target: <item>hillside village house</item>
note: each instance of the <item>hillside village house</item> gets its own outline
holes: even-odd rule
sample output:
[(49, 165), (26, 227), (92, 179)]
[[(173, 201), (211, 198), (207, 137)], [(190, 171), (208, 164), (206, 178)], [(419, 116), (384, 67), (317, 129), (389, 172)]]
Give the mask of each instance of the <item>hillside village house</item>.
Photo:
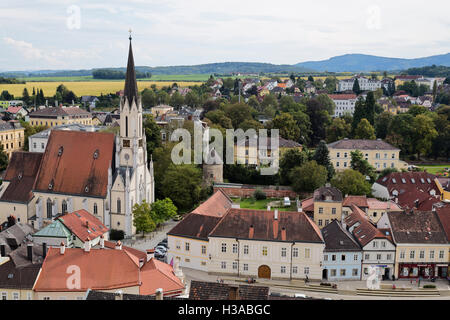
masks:
[(434, 277), (446, 278), (448, 274), (449, 260), (449, 243), (443, 227), (435, 211), (422, 211), (411, 209), (403, 212), (389, 212), (380, 219), (380, 226), (392, 229), (392, 237), (397, 247), (395, 262), (395, 274), (397, 278), (414, 278), (421, 277), (427, 279)]
[(322, 279), (332, 281), (351, 280), (361, 280), (361, 272), (362, 250), (358, 243), (353, 238), (342, 226), (337, 220), (334, 220), (322, 229), (322, 235), (325, 242), (325, 248), (323, 254), (323, 264)]
[(407, 169), (407, 163), (399, 159), (400, 149), (397, 148), (379, 139), (375, 140), (351, 139), (344, 139), (328, 144), (330, 159), (336, 171), (342, 171), (351, 167), (351, 152), (357, 150), (361, 151), (365, 159), (378, 171), (388, 168), (395, 168), (399, 170), (403, 169)]
[(335, 110), (334, 117), (339, 117), (344, 115), (345, 114), (349, 114), (353, 115), (355, 109), (355, 105), (357, 100), (357, 96), (354, 94), (328, 94), (329, 98), (334, 102), (335, 106)]
[(183, 220), (167, 233), (168, 239), (168, 261), (172, 263), (175, 259), (179, 261), (180, 266), (204, 271), (208, 271), (209, 253), (209, 240), (208, 235), (226, 213), (232, 206), (232, 201), (223, 191), (219, 190), (189, 214), (185, 216)]
[(42, 109), (39, 109), (31, 113), (27, 117), (27, 121), (33, 126), (43, 126), (52, 127), (60, 125), (68, 124), (77, 123), (85, 125), (92, 125), (92, 115), (87, 111), (78, 107), (66, 107), (62, 106), (60, 107), (46, 107)]
[[(162, 288), (165, 295), (170, 296), (176, 296), (184, 293), (185, 286), (181, 279), (183, 275), (177, 270), (178, 276), (172, 267), (149, 256), (144, 253), (136, 254), (137, 250), (131, 251), (123, 247), (119, 240), (114, 249), (109, 249), (102, 245), (97, 249), (91, 248), (87, 241), (84, 248), (67, 248), (63, 245), (58, 248), (49, 248), (46, 258), (33, 288), (35, 300), (83, 300), (88, 289), (114, 293), (119, 290), (123, 293), (145, 295), (155, 295), (158, 288)], [(80, 279), (77, 286), (69, 288), (67, 284), (67, 271), (75, 262), (79, 270)]]
[(378, 179), (372, 186), (372, 194), (376, 197), (382, 199), (392, 199), (404, 209), (410, 208), (415, 208), (424, 211), (432, 210), (433, 205), (442, 201), (450, 200), (449, 193), (445, 191), (435, 175), (425, 172), (395, 172)]
[(396, 247), (392, 239), (391, 231), (388, 228), (378, 229), (371, 223), (362, 210), (355, 205), (351, 205), (352, 213), (343, 220), (343, 226), (348, 232), (352, 234), (362, 248), (362, 262), (361, 266), (362, 270), (362, 280), (366, 280), (369, 275), (369, 267), (375, 267), (379, 268), (379, 274), (385, 279), (390, 279), (394, 273), (394, 267), (396, 252)]
[[(142, 123), (142, 103), (138, 93), (131, 42), (130, 43), (124, 93), (120, 101), (120, 132), (116, 137), (113, 133), (99, 132), (52, 131), (37, 170), (26, 169), (14, 164), (10, 180), (14, 180), (15, 195), (6, 198), (2, 205), (8, 207), (4, 210), (10, 214), (17, 208), (17, 199), (20, 199), (28, 210), (27, 218), (39, 229), (53, 221), (59, 214), (83, 209), (91, 213), (103, 223), (106, 227), (124, 231), (127, 238), (136, 233), (133, 223), (132, 208), (134, 204), (146, 201), (151, 204), (154, 200), (154, 187), (153, 162), (147, 159), (147, 145)], [(35, 215), (30, 209), (29, 204), (35, 204)], [(25, 175), (25, 170), (28, 174), (26, 179), (22, 179)], [(34, 164), (38, 164), (38, 155)]]
[(23, 149), (25, 135), (24, 132), (24, 128), (21, 126), (19, 121), (15, 120), (11, 120), (11, 121), (0, 123), (0, 141), (4, 151), (10, 159), (13, 152)]
[(325, 246), (320, 230), (304, 212), (286, 212), (240, 209), (232, 209), (227, 212), (209, 235), (209, 253), (211, 257), (208, 267), (208, 273), (213, 274), (274, 279), (322, 279), (322, 253)]

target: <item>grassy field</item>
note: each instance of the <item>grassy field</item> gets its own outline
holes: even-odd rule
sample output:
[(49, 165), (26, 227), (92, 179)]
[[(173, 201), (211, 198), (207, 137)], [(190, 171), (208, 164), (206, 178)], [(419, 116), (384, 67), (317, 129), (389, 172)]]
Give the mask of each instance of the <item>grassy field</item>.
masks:
[(422, 166), (418, 166), (421, 168), (432, 174), (439, 175), (449, 176), (449, 172), (445, 172), (445, 168), (450, 168), (450, 164), (446, 164), (448, 165), (440, 165)]
[[(57, 81), (49, 82), (51, 81), (37, 82), (28, 82), (25, 84), (0, 84), (0, 92), (5, 90), (17, 97), (21, 97), (24, 89), (26, 86), (31, 96), (33, 88), (38, 88), (43, 90), (45, 96), (52, 96), (56, 93), (56, 89), (60, 84), (64, 84), (68, 89), (73, 91), (77, 96), (90, 95), (96, 95), (114, 93), (123, 89), (124, 87), (124, 80), (119, 81)], [(150, 87), (153, 83), (159, 88), (163, 86), (168, 86), (172, 85), (174, 81), (138, 81), (139, 91)], [(179, 87), (186, 87), (199, 84), (199, 82), (185, 81), (176, 81)]]
[[(67, 82), (80, 81), (106, 81), (119, 82), (125, 80), (112, 80), (94, 79), (93, 76), (77, 76), (59, 77), (55, 77), (48, 76), (44, 77), (34, 77), (18, 78), (18, 80), (29, 82), (46, 82), (63, 81)], [(189, 82), (193, 81), (198, 82), (204, 82), (208, 80), (210, 76), (209, 74), (192, 74), (190, 75), (152, 75), (151, 79), (148, 79), (148, 81), (178, 81)]]
[[(244, 209), (265, 210), (267, 210), (267, 204), (272, 201), (281, 200), (279, 199), (273, 199), (273, 198), (261, 200), (256, 200), (252, 198), (246, 198), (240, 200), (240, 207)], [(291, 201), (291, 207), (280, 208), (276, 208), (280, 211), (296, 211), (295, 205), (295, 201)]]

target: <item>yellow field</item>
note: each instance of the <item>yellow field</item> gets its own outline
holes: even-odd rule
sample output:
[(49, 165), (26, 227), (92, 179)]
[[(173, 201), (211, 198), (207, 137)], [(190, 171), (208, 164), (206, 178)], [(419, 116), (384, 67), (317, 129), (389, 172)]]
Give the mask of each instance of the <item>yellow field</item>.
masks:
[[(8, 92), (16, 97), (21, 97), (25, 87), (27, 87), (29, 94), (32, 94), (33, 87), (38, 88), (43, 90), (45, 96), (52, 96), (56, 93), (56, 89), (60, 84), (64, 84), (68, 89), (73, 91), (77, 96), (92, 95), (96, 95), (114, 93), (123, 89), (124, 87), (124, 81), (85, 81), (73, 82), (71, 81), (67, 82), (61, 81), (63, 82), (29, 82), (25, 84), (0, 84), (0, 92), (7, 90)], [(171, 86), (175, 81), (142, 81), (138, 81), (138, 85), (139, 91), (150, 87), (153, 83), (159, 88), (165, 86)], [(176, 82), (179, 87), (185, 87), (202, 84), (199, 82), (185, 82), (177, 81)]]

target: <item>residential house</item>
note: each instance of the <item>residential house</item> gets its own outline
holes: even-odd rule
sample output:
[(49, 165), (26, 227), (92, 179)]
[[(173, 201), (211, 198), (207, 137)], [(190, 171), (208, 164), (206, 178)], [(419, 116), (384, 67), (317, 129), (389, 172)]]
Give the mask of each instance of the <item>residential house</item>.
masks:
[(355, 205), (351, 204), (352, 213), (343, 220), (343, 226), (357, 241), (362, 248), (362, 262), (361, 266), (362, 270), (362, 280), (368, 279), (369, 273), (369, 268), (378, 268), (379, 276), (381, 276), (385, 279), (390, 279), (394, 273), (394, 267), (396, 251), (395, 243), (393, 242), (391, 233), (389, 228), (383, 228), (379, 229), (372, 224), (361, 209)]
[(343, 198), (340, 190), (327, 184), (326, 186), (320, 188), (315, 190), (313, 196), (313, 207), (314, 211), (313, 216), (313, 220), (320, 229), (326, 226), (334, 220), (341, 221), (342, 217), (342, 202)]
[(366, 216), (370, 221), (376, 225), (378, 221), (386, 212), (395, 211), (402, 211), (399, 205), (392, 201), (381, 201), (375, 198), (368, 198), (364, 195), (365, 196), (357, 196), (347, 195), (344, 199), (342, 204), (343, 208), (343, 217), (347, 216), (352, 213), (351, 206), (352, 204), (356, 205), (364, 212)]
[(67, 124), (77, 123), (87, 125), (92, 125), (92, 116), (89, 112), (78, 107), (70, 106), (72, 107), (65, 107), (46, 107), (42, 109), (39, 109), (31, 113), (27, 117), (27, 121), (33, 126), (43, 126), (52, 127), (60, 125)]
[(427, 211), (432, 209), (432, 205), (441, 201), (441, 189), (439, 180), (437, 179), (435, 175), (425, 172), (393, 172), (377, 180), (372, 186), (372, 193), (376, 198), (394, 200), (398, 205), (404, 209), (416, 208), (423, 211)]
[[(155, 295), (158, 288), (162, 288), (164, 293), (169, 296), (176, 296), (184, 293), (185, 285), (179, 277), (183, 278), (177, 269), (177, 275), (172, 267), (151, 257), (141, 258), (123, 247), (119, 240), (114, 250), (102, 246), (98, 249), (91, 248), (87, 241), (84, 248), (67, 248), (62, 244), (60, 248), (49, 248), (46, 258), (33, 288), (35, 300), (83, 300), (88, 289), (113, 293), (119, 290), (124, 294)], [(68, 270), (79, 275), (79, 279), (74, 278), (68, 287)]]
[(96, 96), (81, 96), (81, 102), (84, 106), (85, 108), (87, 107), (91, 109), (96, 107), (96, 103), (100, 101), (99, 100)]
[(24, 145), (25, 132), (24, 134), (25, 129), (21, 126), (19, 121), (15, 120), (11, 120), (6, 122), (0, 123), (0, 141), (4, 151), (10, 159), (13, 152), (21, 150)]
[(381, 81), (377, 79), (371, 79), (366, 77), (360, 76), (356, 76), (349, 79), (344, 79), (339, 81), (338, 84), (338, 91), (340, 92), (344, 91), (353, 90), (354, 83), (357, 79), (359, 84), (360, 90), (363, 91), (374, 91), (380, 88), (381, 88)]
[(335, 108), (334, 117), (339, 117), (344, 115), (345, 114), (349, 114), (353, 115), (355, 109), (355, 105), (357, 100), (357, 96), (354, 94), (327, 94), (330, 98), (335, 104)]
[(322, 279), (322, 253), (325, 246), (320, 230), (304, 212), (287, 212), (241, 209), (230, 208), (209, 234), (209, 248), (210, 260), (208, 266), (208, 274), (231, 275), (241, 277), (254, 277), (272, 279)]
[(38, 244), (47, 243), (48, 246), (55, 247), (59, 247), (63, 242), (66, 247), (73, 247), (80, 248), (84, 247), (86, 241), (90, 242), (91, 248), (101, 242), (100, 241), (101, 237), (106, 240), (108, 239), (108, 233), (109, 229), (98, 219), (87, 211), (83, 209), (69, 213), (67, 213), (67, 206), (63, 210), (63, 215), (59, 217), (53, 222), (44, 228), (33, 234), (33, 243)]
[(183, 220), (179, 223), (167, 233), (168, 239), (168, 261), (172, 262), (179, 259), (180, 266), (204, 271), (208, 271), (209, 253), (209, 234), (232, 205), (232, 201), (222, 190), (216, 192), (207, 200), (190, 213), (185, 216)]
[(446, 278), (448, 274), (449, 260), (449, 243), (444, 229), (435, 211), (422, 211), (411, 209), (400, 212), (389, 212), (380, 219), (380, 225), (384, 227), (392, 229), (392, 236), (397, 248), (395, 262), (395, 276), (398, 278), (416, 278), (421, 277), (427, 279), (435, 277)]
[(10, 160), (4, 175), (2, 183), (0, 187), (0, 221), (5, 221), (11, 215), (15, 217), (16, 221), (24, 224), (29, 223), (37, 228), (34, 222), (36, 217), (35, 203), (37, 199), (32, 192), (35, 181), (39, 171), (43, 155), (42, 153), (22, 152), (14, 152)]
[(405, 169), (407, 168), (407, 163), (399, 159), (400, 149), (397, 148), (379, 139), (375, 140), (353, 139), (348, 139), (347, 138), (328, 144), (330, 159), (336, 171), (342, 171), (351, 167), (351, 152), (357, 150), (361, 151), (365, 159), (378, 171), (388, 168)]
[(322, 229), (322, 235), (325, 242), (325, 248), (323, 254), (323, 268), (322, 279), (330, 281), (353, 280), (361, 280), (361, 272), (362, 250), (360, 246), (347, 231), (342, 226), (337, 220), (334, 220)]
[(11, 117), (15, 119), (20, 118), (24, 118), (27, 114), (28, 116), (28, 111), (23, 106), (19, 105), (20, 106), (10, 106), (6, 109), (6, 113), (7, 113), (13, 116)]

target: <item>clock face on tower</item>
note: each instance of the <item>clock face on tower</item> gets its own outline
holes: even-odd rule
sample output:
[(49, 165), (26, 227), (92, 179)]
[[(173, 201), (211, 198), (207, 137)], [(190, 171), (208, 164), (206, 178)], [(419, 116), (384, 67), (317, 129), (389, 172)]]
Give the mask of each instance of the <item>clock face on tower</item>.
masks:
[(124, 156), (124, 157), (127, 162), (130, 158), (129, 154), (127, 152)]

